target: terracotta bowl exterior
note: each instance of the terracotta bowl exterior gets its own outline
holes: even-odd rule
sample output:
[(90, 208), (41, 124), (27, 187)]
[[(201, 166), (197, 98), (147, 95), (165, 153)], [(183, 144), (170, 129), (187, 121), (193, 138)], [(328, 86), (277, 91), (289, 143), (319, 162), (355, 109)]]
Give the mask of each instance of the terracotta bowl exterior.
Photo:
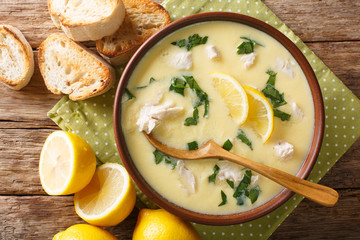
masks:
[(260, 217), (274, 210), (290, 198), (294, 193), (286, 188), (269, 201), (253, 209), (247, 211), (234, 214), (224, 215), (215, 215), (199, 213), (185, 209), (167, 200), (153, 189), (143, 178), (133, 162), (127, 148), (121, 125), (121, 114), (122, 106), (121, 102), (125, 89), (134, 69), (136, 68), (139, 62), (149, 49), (166, 36), (181, 28), (197, 23), (212, 21), (229, 21), (244, 24), (250, 26), (266, 33), (274, 38), (279, 42), (290, 52), (301, 68), (309, 84), (313, 99), (315, 114), (315, 123), (313, 139), (309, 151), (308, 155), (299, 171), (298, 170), (297, 176), (304, 179), (309, 175), (319, 153), (323, 136), (324, 124), (324, 115), (322, 95), (315, 75), (307, 60), (301, 52), (287, 37), (277, 30), (269, 25), (259, 20), (240, 14), (220, 12), (211, 12), (192, 15), (173, 22), (158, 32), (145, 42), (138, 50), (127, 65), (123, 73), (118, 86), (115, 99), (113, 116), (113, 120), (116, 143), (123, 163), (129, 173), (141, 191), (152, 201), (162, 208), (186, 220), (198, 223), (212, 225), (227, 225), (236, 224), (252, 220)]

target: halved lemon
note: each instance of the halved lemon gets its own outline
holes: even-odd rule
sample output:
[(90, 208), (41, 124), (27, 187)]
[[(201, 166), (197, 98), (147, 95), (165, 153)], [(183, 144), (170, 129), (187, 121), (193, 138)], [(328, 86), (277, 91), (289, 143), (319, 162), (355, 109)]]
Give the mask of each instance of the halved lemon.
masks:
[(63, 195), (72, 194), (79, 191), (89, 183), (96, 169), (96, 160), (94, 152), (86, 141), (77, 135), (68, 132), (60, 131), (56, 131), (49, 135), (45, 142), (41, 152), (39, 164), (39, 171), (41, 183), (44, 190), (50, 195)]
[(248, 95), (249, 108), (249, 112), (247, 121), (255, 130), (262, 138), (264, 144), (268, 139), (269, 139), (272, 133), (273, 129), (273, 111), (272, 107), (270, 103), (264, 95), (259, 91), (249, 86), (243, 86), (243, 87)]
[(129, 175), (124, 167), (115, 163), (107, 163), (98, 167), (90, 183), (82, 190), (74, 195), (74, 202), (76, 213), (88, 223), (99, 226), (112, 226), (116, 225), (125, 219), (130, 214), (134, 207), (136, 198), (136, 194), (134, 186)]
[(216, 72), (211, 73), (214, 87), (217, 89), (221, 96), (224, 100), (232, 118), (233, 118), (238, 125), (242, 125), (247, 119), (249, 110), (248, 99), (247, 95), (244, 89), (238, 81), (231, 76), (224, 73)]

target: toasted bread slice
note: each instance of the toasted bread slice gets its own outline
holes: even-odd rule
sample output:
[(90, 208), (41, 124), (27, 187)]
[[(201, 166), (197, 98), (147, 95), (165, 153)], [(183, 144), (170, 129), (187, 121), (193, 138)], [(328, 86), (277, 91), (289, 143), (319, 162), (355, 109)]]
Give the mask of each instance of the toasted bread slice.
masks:
[(23, 35), (20, 30), (12, 26), (8, 25), (0, 25), (0, 80), (4, 83), (9, 87), (15, 90), (19, 90), (27, 85), (31, 78), (33, 74), (34, 70), (34, 61), (32, 48)]
[(55, 25), (63, 30), (67, 36), (76, 41), (86, 41), (93, 40), (93, 41), (103, 38), (101, 37), (112, 35), (120, 26), (123, 22), (125, 15), (125, 9), (122, 0), (48, 0), (49, 13)]
[(170, 18), (168, 12), (160, 5), (150, 0), (123, 0), (125, 6), (126, 14), (124, 22), (120, 27), (113, 35), (105, 37), (96, 42), (97, 51), (113, 65), (119, 65), (127, 62), (139, 47), (144, 42), (153, 34), (166, 25), (170, 23)]
[(39, 61), (39, 67), (47, 88), (52, 92), (56, 94), (69, 94), (69, 98), (74, 101), (81, 100), (102, 94), (110, 89), (115, 80), (115, 71), (106, 61), (80, 44), (75, 42), (63, 34), (57, 33), (51, 35), (40, 45), (38, 57)]

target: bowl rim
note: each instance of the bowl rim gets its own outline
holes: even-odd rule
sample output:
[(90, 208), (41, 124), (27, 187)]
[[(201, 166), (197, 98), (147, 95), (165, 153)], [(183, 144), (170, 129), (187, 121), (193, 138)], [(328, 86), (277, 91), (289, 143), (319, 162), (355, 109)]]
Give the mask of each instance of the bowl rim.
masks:
[(297, 62), (304, 74), (310, 88), (314, 105), (314, 130), (312, 142), (307, 156), (296, 176), (305, 179), (310, 173), (315, 163), (321, 147), (324, 129), (324, 112), (323, 101), (320, 88), (316, 77), (310, 65), (305, 57), (293, 42), (275, 28), (257, 19), (241, 14), (226, 12), (209, 12), (195, 14), (175, 21), (166, 26), (151, 37), (138, 49), (129, 62), (123, 72), (118, 85), (114, 102), (113, 117), (113, 123), (115, 139), (120, 156), (125, 167), (136, 184), (143, 193), (152, 201), (160, 207), (186, 220), (202, 224), (213, 225), (228, 225), (246, 222), (263, 216), (276, 209), (288, 200), (295, 193), (285, 188), (273, 198), (261, 205), (252, 209), (246, 211), (233, 214), (222, 215), (198, 213), (179, 206), (163, 197), (146, 182), (137, 169), (129, 153), (123, 133), (121, 125), (122, 96), (134, 69), (149, 49), (162, 39), (177, 30), (190, 25), (203, 22), (216, 21), (228, 21), (243, 24), (257, 29), (269, 35), (275, 39), (287, 49)]

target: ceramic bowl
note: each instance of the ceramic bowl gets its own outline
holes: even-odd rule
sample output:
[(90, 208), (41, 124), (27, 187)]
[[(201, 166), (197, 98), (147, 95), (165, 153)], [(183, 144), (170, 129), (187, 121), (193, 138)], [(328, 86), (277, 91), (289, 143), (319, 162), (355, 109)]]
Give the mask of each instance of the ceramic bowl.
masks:
[(127, 65), (123, 73), (118, 86), (114, 106), (114, 112), (113, 117), (115, 136), (117, 147), (124, 165), (139, 188), (148, 198), (162, 208), (184, 219), (202, 224), (217, 225), (227, 225), (240, 223), (252, 220), (261, 217), (277, 208), (290, 198), (294, 193), (286, 188), (269, 201), (253, 209), (247, 211), (234, 214), (224, 215), (217, 215), (205, 214), (192, 211), (183, 208), (170, 202), (154, 190), (144, 179), (136, 167), (128, 151), (122, 130), (121, 123), (121, 114), (122, 106), (121, 102), (125, 89), (133, 71), (138, 65), (143, 56), (147, 53), (149, 49), (166, 36), (181, 28), (198, 23), (217, 20), (220, 21), (229, 21), (244, 24), (250, 26), (266, 33), (274, 38), (279, 42), (290, 52), (301, 68), (309, 84), (313, 99), (315, 114), (315, 123), (313, 139), (307, 156), (301, 168), (296, 175), (304, 179), (309, 175), (318, 155), (322, 140), (324, 125), (324, 114), (322, 97), (316, 77), (309, 63), (301, 52), (287, 37), (277, 30), (269, 25), (259, 20), (244, 15), (231, 13), (217, 12), (210, 13), (202, 13), (183, 18), (170, 24), (158, 32), (145, 42), (138, 50)]

